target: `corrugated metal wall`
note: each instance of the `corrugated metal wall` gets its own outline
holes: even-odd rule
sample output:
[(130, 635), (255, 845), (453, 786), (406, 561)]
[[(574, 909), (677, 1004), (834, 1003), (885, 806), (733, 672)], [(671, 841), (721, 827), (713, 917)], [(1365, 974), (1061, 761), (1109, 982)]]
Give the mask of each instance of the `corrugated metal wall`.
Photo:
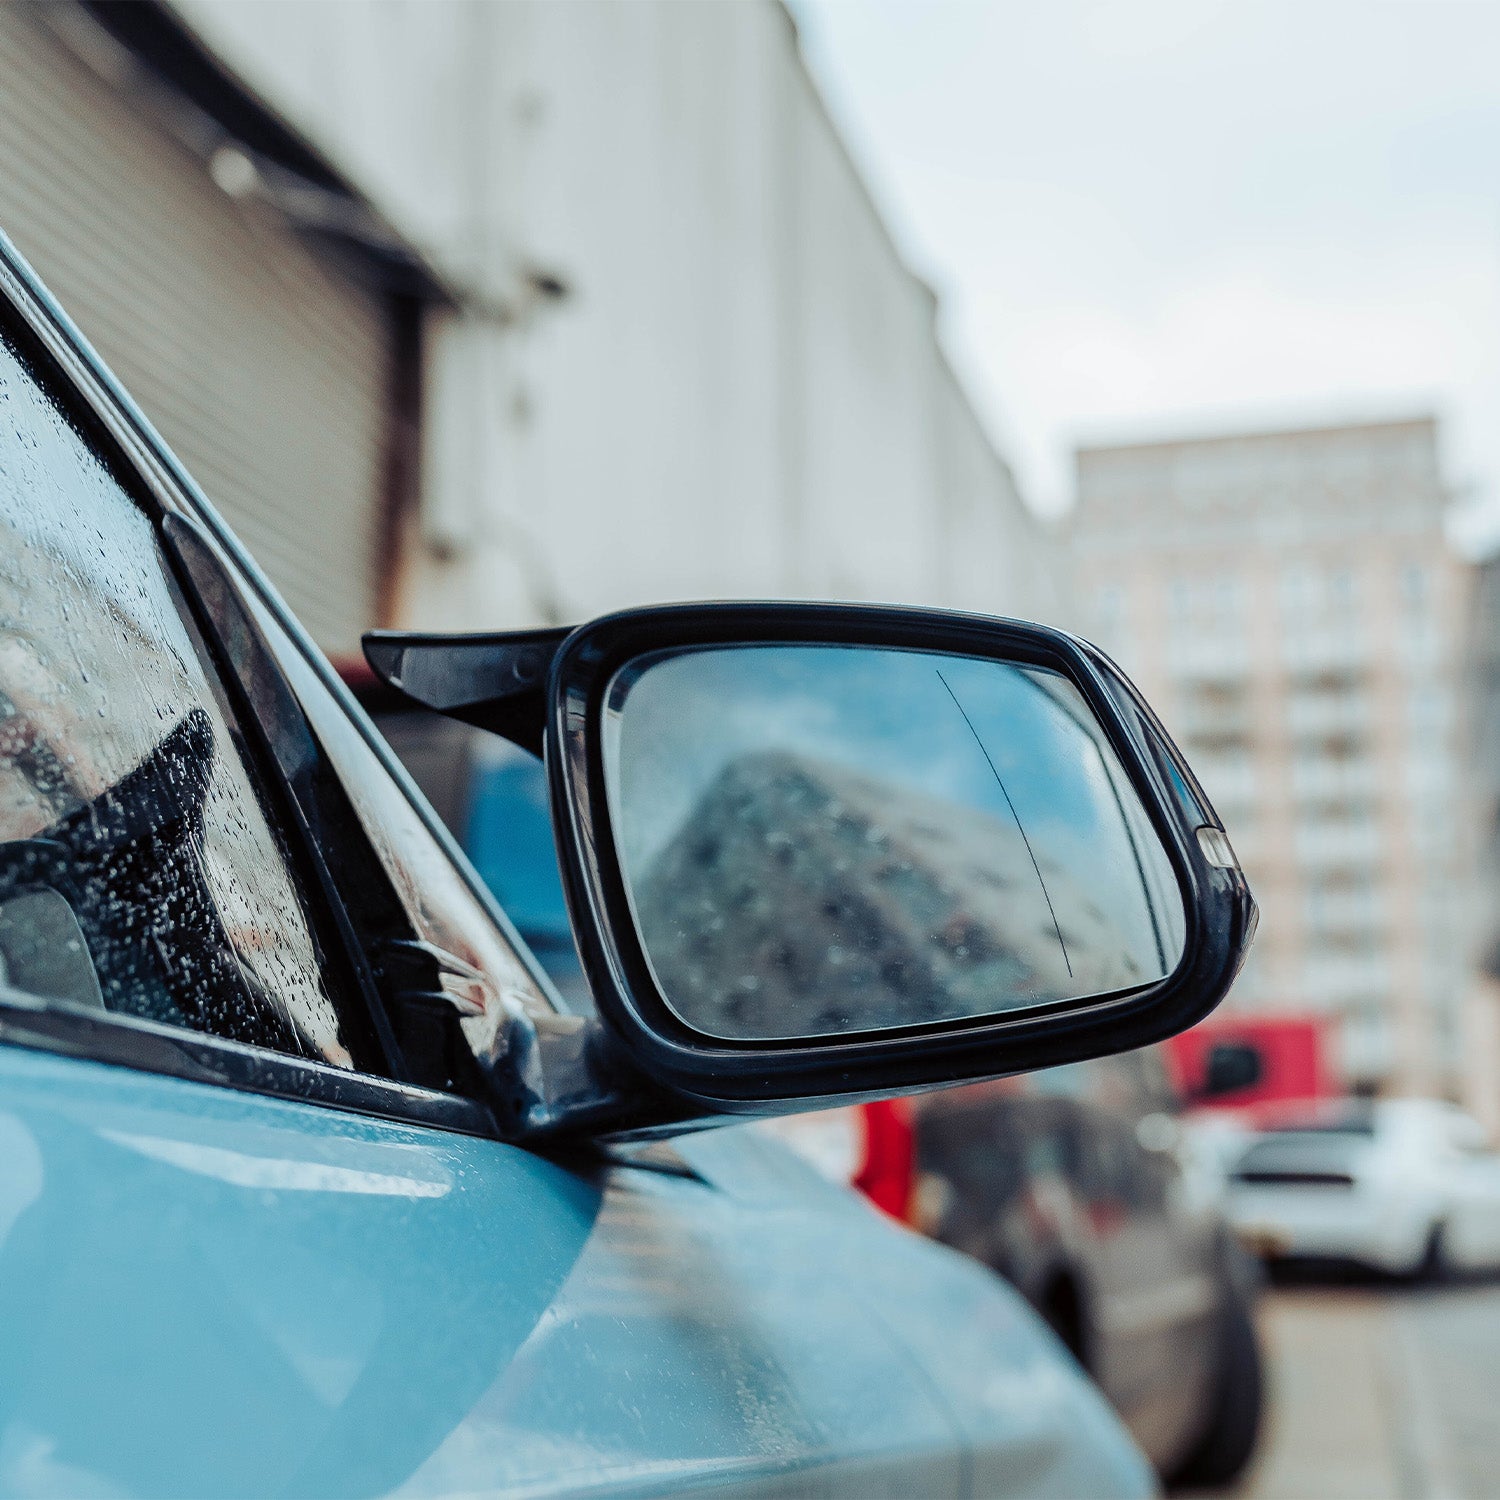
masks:
[(157, 123), (154, 114), (83, 64), (30, 4), (0, 3), (0, 223), (142, 406), (326, 650), (356, 651), (359, 631), (376, 621), (380, 572), (380, 495), (392, 337), (385, 300), (345, 278), (262, 206), (237, 204), (213, 183), (202, 163)]
[[(658, 599), (779, 595), (907, 600), (1054, 619), (1066, 616), (1066, 576), (1055, 540), (1032, 518), (938, 342), (933, 295), (906, 266), (804, 68), (791, 15), (777, 0), (715, 5), (600, 0), (276, 5), (257, 0), (172, 0), (195, 31), (362, 188), (424, 254), (484, 307), (510, 306), (509, 322), (467, 308), (427, 325), (422, 512), (427, 541), (406, 553), (402, 624), (459, 630), (529, 625)], [(567, 294), (540, 296), (536, 272)]]

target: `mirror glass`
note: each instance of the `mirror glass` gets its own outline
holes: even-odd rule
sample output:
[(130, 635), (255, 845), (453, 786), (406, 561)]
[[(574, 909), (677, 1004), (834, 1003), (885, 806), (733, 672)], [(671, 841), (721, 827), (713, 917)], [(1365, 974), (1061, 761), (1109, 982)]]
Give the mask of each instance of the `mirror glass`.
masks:
[(1184, 946), (1184, 912), (1178, 886), (1158, 836), (1091, 711), (1068, 680), (1045, 669), (961, 656), (881, 648), (791, 644), (708, 648), (644, 657), (618, 672), (607, 692), (602, 746), (617, 854), (643, 948), (665, 1001), (684, 1023), (717, 1039), (765, 1041), (858, 1033), (1094, 998), (1156, 982), (1176, 968)]
[(0, 899), (0, 985), (43, 998), (79, 1004), (101, 1012), (105, 1008), (99, 982), (82, 929), (68, 901), (55, 890), (41, 886)]

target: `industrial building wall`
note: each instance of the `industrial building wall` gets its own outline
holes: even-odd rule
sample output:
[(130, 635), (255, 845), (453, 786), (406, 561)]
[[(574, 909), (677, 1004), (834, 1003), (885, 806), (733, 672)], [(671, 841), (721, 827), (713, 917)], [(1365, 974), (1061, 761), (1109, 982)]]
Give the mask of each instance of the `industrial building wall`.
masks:
[(361, 0), (293, 7), (234, 0), (180, 0), (176, 8), (214, 48), (348, 173), (463, 292), (466, 311), (429, 326), (423, 543), (409, 555), (403, 611), (410, 624), (470, 628), (575, 617), (642, 600), (731, 595), (791, 595), (938, 602), (1019, 615), (1053, 613), (1052, 545), (1024, 507), (938, 345), (932, 293), (902, 263), (805, 70), (788, 12), (770, 0), (708, 5), (576, 3)]
[(273, 215), (225, 196), (200, 160), (162, 127), (147, 100), (100, 75), (57, 28), (74, 25), (79, 43), (105, 45), (73, 7), (0, 4), (0, 226), (12, 238), (248, 545), (321, 643), (334, 652), (356, 650), (359, 632), (377, 616), (380, 503), (391, 336), (384, 302), (336, 272)]

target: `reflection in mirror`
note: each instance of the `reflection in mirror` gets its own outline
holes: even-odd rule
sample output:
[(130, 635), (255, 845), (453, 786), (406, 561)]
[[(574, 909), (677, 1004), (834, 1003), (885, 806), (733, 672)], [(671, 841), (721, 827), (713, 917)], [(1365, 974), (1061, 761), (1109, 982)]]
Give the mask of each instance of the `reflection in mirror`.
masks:
[(0, 985), (39, 997), (82, 1005), (93, 1010), (104, 1010), (104, 1001), (85, 937), (69, 902), (55, 890), (42, 886), (0, 899)]
[(790, 1040), (982, 1016), (1115, 993), (1159, 981), (1176, 967), (1184, 946), (1183, 902), (1160, 840), (1089, 708), (1069, 682), (1051, 671), (984, 659), (867, 647), (779, 645), (703, 649), (646, 658), (623, 669), (610, 684), (604, 730), (605, 771), (617, 852), (642, 946), (666, 1004), (693, 1029), (726, 1040)]

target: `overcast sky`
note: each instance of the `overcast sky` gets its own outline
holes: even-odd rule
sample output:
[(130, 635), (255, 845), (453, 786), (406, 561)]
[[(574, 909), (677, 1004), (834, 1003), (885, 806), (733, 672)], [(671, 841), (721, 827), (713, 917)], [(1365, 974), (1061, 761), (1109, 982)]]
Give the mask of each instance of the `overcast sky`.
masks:
[(1034, 505), (1050, 513), (1069, 503), (1072, 442), (1433, 410), (1444, 419), (1449, 479), (1500, 512), (1500, 4), (1441, 0), (998, 0), (991, 4), (897, 0), (796, 0), (805, 52), (910, 262), (942, 295), (945, 340)]

